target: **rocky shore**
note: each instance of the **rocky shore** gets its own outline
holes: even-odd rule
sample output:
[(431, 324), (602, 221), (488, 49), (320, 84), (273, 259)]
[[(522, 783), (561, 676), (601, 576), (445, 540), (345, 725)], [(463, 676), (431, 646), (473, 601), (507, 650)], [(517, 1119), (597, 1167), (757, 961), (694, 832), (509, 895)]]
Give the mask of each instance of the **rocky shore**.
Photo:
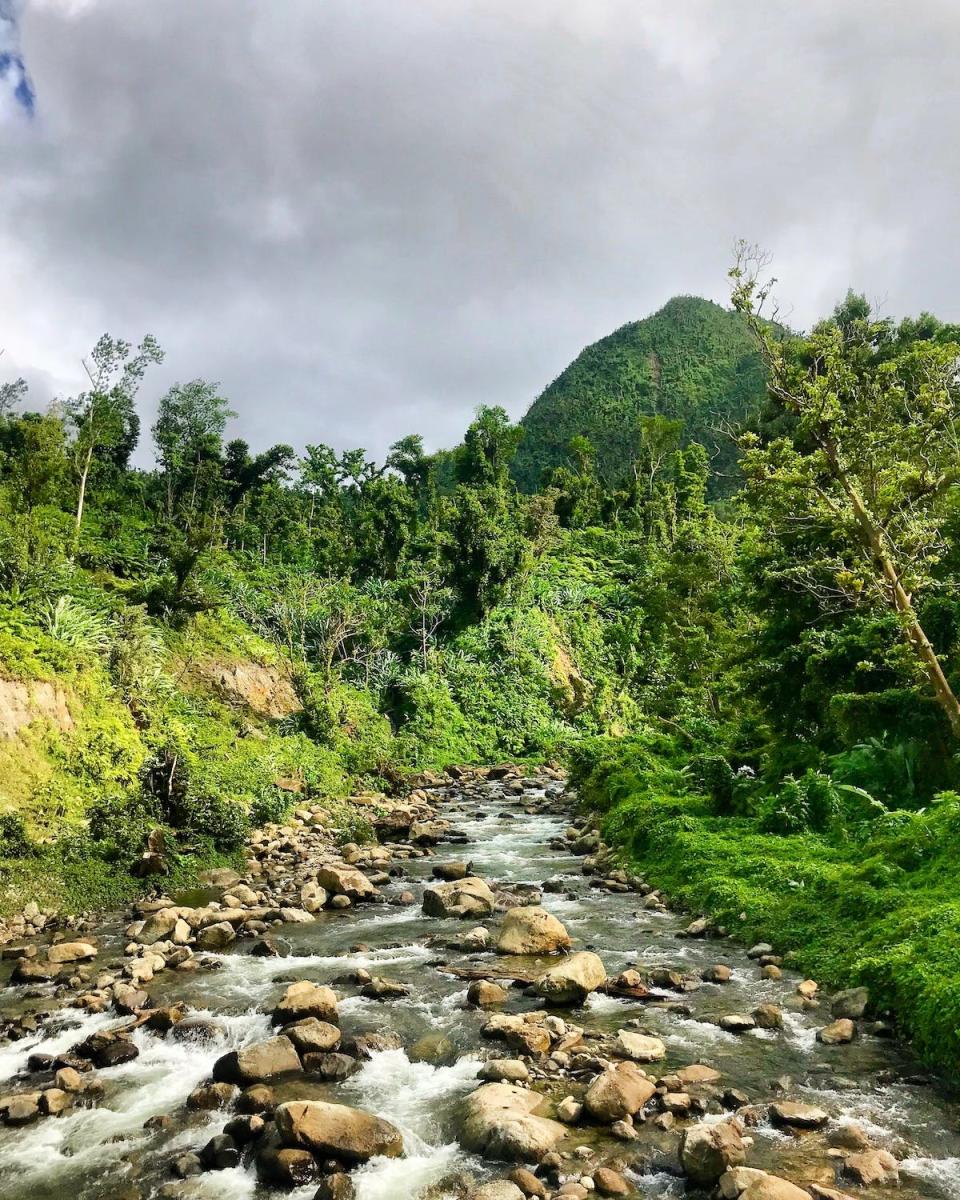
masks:
[[(3, 1049), (28, 1048), (0, 1095), (0, 1116), (7, 1140), (110, 1102), (112, 1075), (127, 1077), (156, 1044), (217, 1048), (226, 1038), (217, 1014), (171, 995), (189, 983), (197, 995), (238, 957), (276, 961), (276, 984), (269, 1007), (255, 1006), (258, 1034), (210, 1056), (210, 1069), (170, 1111), (154, 1112), (143, 1124), (154, 1144), (125, 1159), (121, 1178), (95, 1176), (81, 1194), (118, 1200), (200, 1200), (212, 1179), (244, 1178), (237, 1195), (294, 1194), (328, 1200), (374, 1197), (366, 1164), (409, 1157), (414, 1149), (398, 1118), (356, 1104), (349, 1086), (377, 1057), (400, 1052), (409, 1060), (475, 1062), (475, 1077), (437, 1116), (461, 1149), (451, 1170), (414, 1195), (474, 1200), (671, 1194), (673, 1186), (730, 1200), (840, 1200), (900, 1189), (922, 1197), (942, 1194), (901, 1175), (901, 1159), (916, 1157), (914, 1148), (811, 1098), (786, 1072), (745, 1089), (710, 1051), (680, 1060), (670, 1022), (690, 1024), (698, 992), (713, 997), (713, 1010), (699, 1021), (727, 1046), (772, 1048), (798, 1020), (822, 1050), (835, 1056), (836, 1094), (842, 1094), (844, 1051), (866, 1038), (876, 1051), (893, 1032), (889, 1015), (873, 1013), (864, 988), (824, 996), (814, 980), (794, 979), (772, 945), (741, 949), (703, 917), (676, 923), (677, 963), (615, 962), (550, 908), (551, 901), (587, 906), (627, 905), (633, 943), (643, 943), (648, 922), (671, 917), (666, 897), (619, 867), (588, 821), (558, 827), (544, 850), (577, 863), (579, 874), (538, 876), (535, 857), (512, 880), (486, 876), (471, 861), (472, 844), (459, 826), (466, 813), (481, 821), (495, 799), (502, 828), (566, 812), (571, 802), (558, 767), (531, 773), (504, 766), (427, 777), (401, 804), (368, 797), (375, 844), (337, 843), (322, 805), (304, 806), (284, 825), (266, 827), (251, 838), (243, 872), (212, 871), (202, 900), (157, 894), (120, 918), (59, 919), (30, 908), (4, 929)], [(417, 983), (366, 967), (283, 972), (285, 961), (311, 963), (287, 944), (299, 927), (337, 921), (343, 958), (370, 949), (350, 940), (351, 920), (379, 911), (417, 922), (421, 969), (466, 990), (454, 995), (471, 1043), (465, 1053), (440, 1032), (411, 1046), (392, 1025), (391, 1012), (417, 1001)], [(764, 998), (741, 1010), (722, 1001), (740, 978), (762, 985)], [(68, 1011), (97, 1025), (74, 1043), (61, 1030)], [(383, 1012), (378, 1028), (353, 1026), (357, 1005)], [(16, 1142), (0, 1141), (0, 1165)]]

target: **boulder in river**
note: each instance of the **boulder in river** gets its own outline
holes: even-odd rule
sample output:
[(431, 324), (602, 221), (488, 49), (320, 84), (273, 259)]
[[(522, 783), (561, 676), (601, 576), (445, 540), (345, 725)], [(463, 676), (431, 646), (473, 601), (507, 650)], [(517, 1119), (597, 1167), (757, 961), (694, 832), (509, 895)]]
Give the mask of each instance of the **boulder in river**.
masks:
[(580, 1003), (606, 981), (606, 972), (602, 962), (595, 953), (584, 951), (569, 956), (548, 970), (537, 979), (535, 986), (536, 993), (550, 1002), (558, 1004)]
[(395, 1158), (403, 1154), (403, 1139), (398, 1129), (388, 1122), (367, 1112), (344, 1105), (317, 1101), (293, 1101), (279, 1105), (274, 1114), (278, 1133), (284, 1146), (308, 1150), (319, 1158), (333, 1158), (346, 1163), (360, 1163), (379, 1156)]
[(301, 1063), (293, 1042), (283, 1034), (246, 1046), (222, 1056), (214, 1063), (213, 1078), (218, 1082), (234, 1083), (244, 1087), (250, 1084), (268, 1081), (301, 1070)]
[(540, 955), (567, 951), (571, 945), (571, 938), (562, 923), (545, 909), (533, 905), (509, 909), (505, 915), (497, 943), (498, 953), (513, 955)]
[(755, 1168), (739, 1166), (726, 1171), (719, 1179), (719, 1191), (724, 1200), (735, 1200), (739, 1197), (745, 1197), (749, 1200), (809, 1200), (809, 1192), (784, 1179)]
[(597, 1121), (608, 1123), (628, 1117), (640, 1111), (656, 1092), (656, 1084), (631, 1062), (623, 1062), (608, 1065), (592, 1082), (583, 1100), (587, 1110)]
[(544, 1099), (535, 1092), (507, 1083), (487, 1083), (472, 1093), (464, 1100), (462, 1121), (461, 1142), (467, 1149), (493, 1159), (510, 1162), (538, 1162), (551, 1152), (567, 1132), (566, 1127), (559, 1122), (535, 1114)]
[(856, 1034), (856, 1027), (853, 1021), (847, 1018), (841, 1018), (818, 1030), (816, 1036), (817, 1040), (826, 1045), (834, 1045), (845, 1044), (853, 1041)]
[(695, 1183), (705, 1187), (713, 1186), (725, 1172), (744, 1163), (746, 1159), (746, 1147), (739, 1128), (733, 1121), (722, 1121), (711, 1124), (698, 1124), (685, 1131), (680, 1146), (680, 1162), (687, 1176)]
[(518, 1185), (509, 1180), (498, 1180), (486, 1183), (470, 1191), (468, 1200), (525, 1200), (525, 1196), (538, 1194), (524, 1192)]
[(614, 1051), (618, 1056), (642, 1063), (658, 1061), (666, 1056), (666, 1048), (664, 1043), (660, 1038), (624, 1029), (620, 1029), (617, 1034), (614, 1046)]
[(769, 1111), (771, 1121), (777, 1126), (804, 1129), (815, 1129), (820, 1128), (827, 1124), (829, 1117), (826, 1111), (818, 1107), (794, 1101), (782, 1101), (771, 1104)]
[(481, 1008), (494, 1007), (504, 1003), (508, 998), (509, 992), (498, 983), (485, 979), (472, 981), (468, 989), (467, 996), (467, 1002)]
[(77, 941), (73, 942), (62, 942), (52, 945), (48, 948), (47, 955), (49, 961), (55, 963), (71, 963), (96, 957), (98, 952), (96, 947), (89, 943)]
[(451, 917), (471, 917), (486, 916), (493, 912), (495, 900), (494, 894), (487, 883), (480, 878), (472, 875), (466, 878), (433, 885), (424, 890), (422, 906), (425, 915), (438, 918)]
[(316, 985), (309, 981), (299, 981), (289, 985), (282, 998), (273, 1010), (272, 1019), (274, 1024), (285, 1025), (311, 1017), (323, 1022), (336, 1023), (338, 1019), (336, 995), (330, 987), (323, 985)]
[(377, 893), (377, 889), (363, 872), (356, 868), (341, 864), (334, 864), (319, 868), (315, 877), (318, 885), (333, 896), (344, 895), (353, 900), (369, 899)]

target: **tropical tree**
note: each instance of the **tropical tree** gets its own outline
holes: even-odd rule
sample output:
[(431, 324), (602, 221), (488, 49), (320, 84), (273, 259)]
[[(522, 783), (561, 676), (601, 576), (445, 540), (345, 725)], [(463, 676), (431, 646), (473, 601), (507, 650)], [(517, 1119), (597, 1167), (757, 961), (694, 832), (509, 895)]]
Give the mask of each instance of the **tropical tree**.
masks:
[(749, 433), (741, 439), (748, 487), (767, 532), (785, 545), (804, 546), (785, 571), (792, 580), (815, 594), (823, 608), (878, 602), (895, 612), (901, 634), (955, 736), (960, 737), (960, 704), (917, 611), (921, 600), (937, 586), (936, 566), (946, 551), (943, 521), (956, 498), (960, 467), (960, 345), (955, 330), (930, 319), (900, 324), (876, 317), (863, 297), (851, 296), (805, 337), (790, 336), (777, 325), (775, 308), (770, 309), (773, 279), (763, 277), (768, 262), (756, 249), (741, 245), (731, 274), (734, 307), (748, 318), (769, 371), (770, 432)]

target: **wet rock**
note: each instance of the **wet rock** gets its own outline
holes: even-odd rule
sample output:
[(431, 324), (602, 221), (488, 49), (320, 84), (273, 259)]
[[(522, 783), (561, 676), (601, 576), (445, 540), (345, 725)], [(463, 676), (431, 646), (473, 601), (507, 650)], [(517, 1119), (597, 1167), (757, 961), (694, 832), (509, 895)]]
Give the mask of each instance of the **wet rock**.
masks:
[(331, 1082), (345, 1080), (360, 1069), (360, 1064), (357, 1059), (347, 1054), (339, 1052), (313, 1053), (308, 1051), (303, 1058), (303, 1067), (306, 1072)]
[(515, 1083), (526, 1082), (530, 1076), (529, 1070), (524, 1062), (518, 1059), (492, 1059), (483, 1064), (478, 1073), (478, 1078), (491, 1082), (506, 1082)]
[(264, 1084), (256, 1084), (247, 1088), (239, 1095), (236, 1105), (237, 1111), (244, 1114), (260, 1114), (272, 1112), (275, 1105), (275, 1097), (272, 1089)]
[(283, 1034), (275, 1037), (243, 1047), (224, 1055), (215, 1062), (213, 1070), (214, 1080), (243, 1086), (266, 1081), (301, 1070), (301, 1062), (292, 1041)]
[(705, 969), (703, 973), (703, 979), (708, 982), (721, 984), (729, 982), (732, 976), (732, 968), (724, 964), (716, 964)]
[(535, 955), (550, 954), (568, 950), (571, 945), (571, 939), (562, 923), (545, 909), (533, 905), (509, 909), (506, 913), (497, 942), (498, 953), (513, 955)]
[(809, 1193), (796, 1185), (777, 1176), (761, 1171), (744, 1167), (737, 1167), (721, 1176), (719, 1187), (724, 1200), (736, 1200), (736, 1197), (745, 1197), (749, 1200), (809, 1200)]
[(773, 953), (773, 947), (768, 943), (758, 943), (751, 947), (747, 952), (747, 957), (751, 959), (759, 959), (765, 956)]
[(200, 1156), (204, 1166), (211, 1170), (221, 1170), (228, 1169), (238, 1166), (240, 1160), (239, 1149), (233, 1138), (226, 1134), (221, 1134), (215, 1136), (208, 1141), (201, 1152)]
[(168, 939), (172, 933), (180, 916), (180, 910), (171, 907), (159, 910), (148, 916), (135, 939), (143, 945), (152, 945), (157, 942)]
[(454, 861), (445, 863), (435, 864), (432, 869), (433, 877), (447, 882), (451, 881), (462, 880), (471, 874), (471, 868), (472, 864)]
[(315, 1101), (293, 1101), (278, 1106), (274, 1114), (277, 1130), (282, 1143), (289, 1148), (306, 1149), (321, 1158), (331, 1157), (346, 1163), (361, 1163), (377, 1156), (398, 1157), (403, 1153), (403, 1140), (399, 1131), (388, 1122), (364, 1111), (344, 1105)]
[(525, 1193), (514, 1182), (507, 1180), (500, 1180), (484, 1184), (474, 1189), (469, 1193), (468, 1200), (524, 1200)]
[(779, 966), (772, 964), (767, 964), (760, 968), (760, 977), (769, 980), (778, 980), (782, 978), (782, 971)]
[(300, 1054), (312, 1053), (321, 1053), (334, 1050), (340, 1045), (341, 1033), (337, 1026), (313, 1017), (308, 1018), (283, 1027), (283, 1034), (290, 1039)]
[(269, 1140), (257, 1150), (256, 1161), (258, 1174), (264, 1181), (287, 1188), (291, 1188), (303, 1186), (316, 1180), (320, 1173), (319, 1167), (311, 1151), (303, 1149), (294, 1149), (282, 1146), (272, 1140)]
[(784, 1024), (782, 1011), (778, 1005), (771, 1003), (764, 1003), (757, 1006), (751, 1014), (758, 1028), (769, 1030), (777, 1030), (782, 1029)]
[(603, 1123), (608, 1123), (631, 1116), (640, 1111), (656, 1092), (656, 1084), (630, 1061), (608, 1065), (591, 1084), (584, 1097), (585, 1108), (595, 1119)]
[(868, 1136), (860, 1124), (854, 1121), (845, 1121), (831, 1132), (828, 1141), (831, 1146), (855, 1151), (869, 1148), (871, 1144)]
[(813, 980), (808, 979), (800, 982), (796, 987), (796, 992), (800, 997), (810, 1000), (815, 996), (819, 989), (818, 984)]
[(90, 1056), (91, 1060), (96, 1067), (104, 1069), (120, 1065), (137, 1058), (140, 1052), (135, 1044), (125, 1039), (118, 1037), (106, 1042), (93, 1045)]
[(216, 1082), (210, 1084), (200, 1085), (191, 1092), (187, 1099), (186, 1104), (189, 1109), (203, 1111), (210, 1111), (227, 1108), (232, 1102), (238, 1093), (238, 1089), (234, 1083)]
[(778, 1126), (802, 1129), (815, 1129), (823, 1127), (829, 1121), (829, 1115), (822, 1108), (794, 1101), (781, 1101), (770, 1105), (769, 1112), (771, 1121)]
[(227, 921), (220, 921), (206, 926), (198, 932), (196, 940), (197, 948), (203, 951), (209, 951), (216, 952), (224, 949), (236, 940), (236, 934), (232, 925)]
[(645, 1063), (653, 1062), (662, 1059), (666, 1056), (666, 1048), (664, 1043), (660, 1038), (622, 1029), (617, 1032), (613, 1053), (636, 1062)]
[(287, 1025), (310, 1017), (332, 1024), (338, 1022), (337, 998), (332, 989), (324, 985), (316, 985), (308, 981), (299, 981), (289, 985), (282, 998), (273, 1010), (272, 1019), (274, 1024)]
[(433, 885), (424, 890), (422, 908), (425, 915), (438, 918), (451, 917), (477, 917), (490, 915), (493, 911), (495, 900), (494, 894), (486, 882), (478, 877), (469, 876), (464, 879)]
[(842, 1172), (845, 1177), (862, 1186), (891, 1186), (897, 1183), (899, 1179), (898, 1161), (888, 1150), (870, 1148), (848, 1156), (843, 1160)]
[(506, 1030), (505, 1037), (507, 1044), (513, 1051), (535, 1057), (546, 1055), (550, 1051), (551, 1041), (549, 1032), (542, 1026), (532, 1023), (523, 1022)]
[(632, 1190), (622, 1175), (608, 1167), (601, 1167), (594, 1171), (592, 1176), (595, 1189), (598, 1195), (612, 1197), (630, 1195)]
[(727, 1170), (742, 1165), (746, 1159), (746, 1147), (739, 1129), (731, 1120), (708, 1125), (700, 1124), (685, 1131), (680, 1144), (680, 1161), (685, 1172), (691, 1180), (702, 1186), (713, 1186)]
[(606, 981), (606, 972), (602, 962), (595, 953), (584, 951), (569, 956), (540, 976), (535, 985), (535, 992), (551, 1003), (557, 1004), (580, 1003)]
[(721, 1077), (721, 1073), (715, 1069), (703, 1064), (695, 1063), (686, 1066), (673, 1073), (682, 1086), (716, 1083)]
[(70, 1107), (74, 1102), (75, 1097), (60, 1088), (53, 1087), (44, 1090), (41, 1094), (40, 1101), (40, 1109), (43, 1114), (50, 1116), (56, 1115)]
[(377, 889), (363, 872), (356, 868), (343, 865), (331, 865), (320, 868), (317, 872), (316, 882), (333, 896), (344, 895), (353, 901), (368, 899), (377, 894)]
[(356, 1191), (350, 1176), (343, 1172), (337, 1171), (327, 1176), (322, 1180), (318, 1189), (314, 1196), (314, 1200), (354, 1200)]
[(463, 1104), (461, 1140), (465, 1148), (496, 1160), (518, 1162), (539, 1161), (554, 1148), (566, 1133), (566, 1127), (556, 1121), (535, 1114), (544, 1101), (542, 1097), (526, 1089), (506, 1083), (487, 1083), (468, 1096)]
[(84, 1081), (82, 1075), (74, 1068), (67, 1066), (58, 1069), (54, 1076), (55, 1086), (64, 1091), (70, 1093), (81, 1092), (84, 1088)]
[(399, 1034), (391, 1030), (384, 1031), (359, 1034), (347, 1040), (343, 1045), (342, 1049), (347, 1053), (361, 1059), (367, 1060), (374, 1054), (389, 1050), (402, 1049), (403, 1041)]
[(864, 987), (857, 987), (839, 991), (831, 999), (831, 1013), (834, 1018), (855, 1020), (862, 1018), (869, 1004), (869, 991)]
[(537, 1198), (544, 1200), (549, 1194), (548, 1190), (542, 1181), (527, 1168), (519, 1167), (512, 1170), (508, 1178), (510, 1182), (520, 1189), (524, 1196)]
[(757, 1023), (753, 1016), (741, 1013), (734, 1013), (721, 1016), (718, 1022), (719, 1027), (728, 1032), (736, 1034), (745, 1033), (755, 1028)]
[(667, 968), (656, 968), (650, 972), (650, 982), (654, 987), (680, 991), (684, 991), (684, 977), (680, 972)]
[(30, 958), (19, 959), (11, 977), (11, 982), (18, 983), (44, 982), (57, 978), (65, 968), (64, 965), (49, 961)]
[(0, 1114), (8, 1126), (23, 1126), (39, 1118), (41, 1092), (29, 1092), (3, 1098), (0, 1102)]
[(409, 1048), (408, 1055), (411, 1062), (428, 1062), (433, 1064), (454, 1062), (457, 1057), (456, 1049), (452, 1041), (440, 1031), (436, 1031), (427, 1034), (420, 1038)]
[(508, 998), (509, 994), (507, 989), (496, 983), (488, 980), (476, 980), (470, 984), (467, 994), (467, 1002), (478, 1007), (483, 1008), (494, 1007), (504, 1003)]
[(50, 946), (47, 951), (47, 959), (53, 963), (71, 963), (91, 959), (97, 956), (98, 952), (97, 948), (90, 943), (77, 941), (73, 942), (61, 942)]
[(173, 1171), (179, 1178), (184, 1179), (201, 1174), (203, 1170), (203, 1163), (199, 1154), (189, 1152), (177, 1157), (173, 1163)]
[(853, 1021), (847, 1018), (839, 1018), (816, 1032), (816, 1039), (826, 1045), (835, 1045), (851, 1043), (856, 1035), (856, 1027)]
[(412, 990), (409, 986), (399, 982), (381, 977), (375, 977), (362, 987), (360, 993), (363, 997), (380, 1001), (387, 1001), (406, 997), (410, 995)]

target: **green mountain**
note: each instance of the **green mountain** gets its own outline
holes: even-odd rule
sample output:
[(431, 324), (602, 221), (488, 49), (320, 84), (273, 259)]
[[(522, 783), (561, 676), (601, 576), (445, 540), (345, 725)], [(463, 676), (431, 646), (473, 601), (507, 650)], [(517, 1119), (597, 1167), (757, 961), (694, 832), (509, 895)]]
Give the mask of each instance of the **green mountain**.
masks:
[(724, 430), (756, 412), (764, 393), (764, 370), (754, 342), (740, 315), (699, 297), (682, 296), (671, 299), (660, 311), (642, 320), (626, 324), (608, 336), (587, 347), (535, 401), (521, 422), (526, 432), (514, 465), (514, 475), (522, 489), (532, 491), (540, 484), (544, 470), (564, 462), (570, 438), (582, 434), (594, 444), (602, 473), (611, 483), (622, 479), (636, 455), (638, 418), (657, 414), (684, 421), (684, 441), (700, 441), (709, 448), (720, 491), (724, 491), (723, 479), (734, 472), (736, 449)]

